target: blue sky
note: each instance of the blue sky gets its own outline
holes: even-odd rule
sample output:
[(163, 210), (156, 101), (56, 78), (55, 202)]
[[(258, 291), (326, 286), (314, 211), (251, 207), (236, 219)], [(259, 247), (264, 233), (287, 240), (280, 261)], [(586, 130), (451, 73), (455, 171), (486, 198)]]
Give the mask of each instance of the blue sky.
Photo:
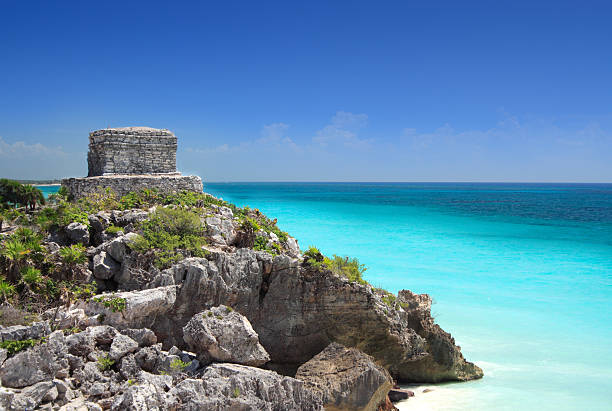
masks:
[(213, 181), (551, 181), (612, 182), (612, 7), (609, 2), (411, 2), (407, 1), (211, 2), (86, 2), (0, 1), (0, 178), (47, 178), (86, 175), (87, 133), (99, 128), (138, 125), (172, 129), (179, 138), (178, 169)]

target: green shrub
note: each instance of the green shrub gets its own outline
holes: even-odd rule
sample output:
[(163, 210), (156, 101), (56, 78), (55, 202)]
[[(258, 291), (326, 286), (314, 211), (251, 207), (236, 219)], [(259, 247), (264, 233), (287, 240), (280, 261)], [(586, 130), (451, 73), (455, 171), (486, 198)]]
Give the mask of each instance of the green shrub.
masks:
[(5, 348), (10, 356), (11, 356), (19, 352), (28, 348), (33, 347), (42, 342), (44, 342), (45, 338), (40, 339), (36, 339), (14, 340), (9, 340), (0, 342), (0, 348)]
[(239, 397), (241, 393), (239, 387), (235, 387), (232, 394), (234, 398), (238, 398)]
[(137, 192), (131, 192), (123, 196), (119, 201), (121, 208), (125, 209), (142, 208), (148, 208), (156, 204), (161, 204), (163, 197), (157, 190), (151, 189), (144, 189)]
[(335, 274), (345, 277), (352, 282), (356, 282), (360, 284), (369, 284), (362, 278), (363, 274), (368, 268), (364, 265), (359, 263), (358, 258), (352, 258), (335, 255), (331, 259), (323, 255), (318, 248), (311, 245), (305, 253), (304, 251), (304, 263), (318, 270), (326, 269), (330, 270)]
[(142, 234), (133, 240), (130, 246), (135, 252), (144, 253), (152, 249), (156, 250), (154, 265), (161, 269), (166, 268), (188, 256), (205, 257), (208, 253), (201, 247), (206, 244), (204, 228), (198, 214), (184, 209), (160, 208), (145, 221), (141, 223)]
[(185, 362), (178, 358), (176, 358), (171, 362), (170, 366), (170, 370), (172, 374), (177, 374), (175, 373), (183, 372), (185, 368), (186, 368), (192, 363), (190, 362)]
[(350, 258), (347, 256), (342, 257), (334, 254), (333, 259), (325, 258), (324, 261), (325, 265), (334, 273), (345, 277), (354, 282), (361, 284), (368, 284), (362, 277), (363, 274), (367, 269), (365, 265), (359, 263), (358, 258)]
[(41, 273), (41, 271), (31, 266), (27, 266), (22, 269), (21, 274), (21, 280), (25, 283), (31, 288), (36, 286), (41, 283), (43, 279)]
[(320, 270), (328, 268), (324, 262), (325, 258), (317, 247), (311, 245), (306, 252), (303, 253), (304, 257), (304, 262), (308, 265), (312, 267), (317, 270)]
[(0, 278), (0, 297), (1, 295), (3, 301), (6, 301), (15, 294), (15, 289), (14, 285), (11, 284), (4, 280), (4, 279)]
[(113, 312), (122, 312), (126, 307), (127, 303), (126, 299), (119, 297), (97, 297), (92, 300), (101, 304), (105, 307), (110, 309)]
[(62, 247), (59, 252), (61, 258), (64, 263), (70, 266), (73, 266), (79, 264), (83, 264), (87, 260), (86, 251), (84, 246), (80, 244), (76, 244), (68, 247)]
[(97, 360), (97, 367), (98, 367), (100, 371), (105, 371), (110, 369), (115, 363), (115, 361), (111, 359), (107, 356), (99, 356)]
[(396, 296), (390, 293), (385, 292), (387, 293), (382, 297), (382, 301), (388, 306), (392, 308), (395, 307), (396, 300)]
[(114, 235), (115, 235), (121, 231), (123, 231), (123, 228), (112, 225), (111, 225), (105, 230), (107, 234)]
[(105, 210), (120, 209), (120, 204), (117, 198), (115, 191), (108, 187), (105, 188), (100, 188), (84, 197), (79, 199), (77, 203), (79, 208), (83, 211), (89, 214), (94, 214), (100, 211)]
[(269, 243), (267, 238), (262, 236), (257, 236), (254, 241), (253, 248), (256, 251), (264, 251), (272, 255), (278, 255), (282, 253), (282, 248), (280, 244), (274, 243)]

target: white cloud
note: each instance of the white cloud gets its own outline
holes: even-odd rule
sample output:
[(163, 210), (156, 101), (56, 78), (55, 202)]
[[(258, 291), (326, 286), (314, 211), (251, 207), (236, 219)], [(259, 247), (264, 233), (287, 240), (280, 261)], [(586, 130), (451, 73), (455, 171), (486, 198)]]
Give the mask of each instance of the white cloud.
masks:
[(11, 144), (6, 142), (1, 136), (0, 139), (0, 156), (29, 156), (36, 155), (34, 156), (43, 155), (67, 155), (61, 147), (49, 147), (40, 143), (28, 144), (22, 141), (18, 141)]
[(341, 144), (347, 147), (357, 148), (366, 146), (373, 142), (373, 139), (362, 139), (358, 137), (358, 132), (367, 125), (368, 116), (365, 114), (354, 114), (349, 112), (339, 111), (332, 117), (330, 124), (317, 131), (315, 137), (312, 138), (313, 142), (325, 147), (332, 144)]
[(52, 147), (39, 143), (29, 144), (23, 141), (9, 142), (0, 137), (0, 176), (9, 178), (22, 179), (46, 179), (81, 175), (85, 172), (86, 164), (86, 153), (70, 153), (66, 151), (60, 146)]

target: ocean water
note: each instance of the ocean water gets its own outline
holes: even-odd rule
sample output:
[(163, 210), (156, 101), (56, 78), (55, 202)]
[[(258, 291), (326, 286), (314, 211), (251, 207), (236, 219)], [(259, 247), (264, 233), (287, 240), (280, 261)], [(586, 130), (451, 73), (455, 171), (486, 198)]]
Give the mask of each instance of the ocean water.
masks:
[[(432, 295), (434, 302), (432, 310), (438, 323), (455, 337), (466, 358), (484, 368), (485, 377), (480, 381), (411, 387), (417, 396), (399, 404), (400, 410), (612, 410), (612, 185), (504, 184), (468, 184), (238, 183), (205, 183), (205, 191), (241, 206), (248, 205), (278, 219), (279, 226), (297, 238), (301, 248), (316, 244), (324, 253), (356, 256), (369, 267), (365, 275), (368, 282), (395, 292), (403, 288)], [(428, 386), (434, 391), (421, 393)]]
[[(364, 277), (372, 284), (396, 292), (401, 289), (430, 294), (434, 300), (432, 311), (438, 323), (455, 337), (466, 358), (484, 368), (485, 377), (479, 381), (410, 387), (417, 395), (397, 406), (403, 410), (612, 410), (612, 185), (537, 184), (315, 183), (205, 183), (205, 191), (241, 206), (257, 208), (278, 221), (279, 226), (297, 238), (301, 248), (316, 244), (324, 253), (355, 256), (369, 268)], [(422, 393), (426, 387), (434, 391)]]

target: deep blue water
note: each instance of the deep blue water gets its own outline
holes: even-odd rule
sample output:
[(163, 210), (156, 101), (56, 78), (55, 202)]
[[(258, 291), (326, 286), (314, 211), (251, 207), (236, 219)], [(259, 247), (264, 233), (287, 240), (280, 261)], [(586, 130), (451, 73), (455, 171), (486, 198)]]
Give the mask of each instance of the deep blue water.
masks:
[(453, 334), (466, 357), (484, 368), (486, 378), (474, 382), (437, 386), (433, 392), (422, 394), (418, 387), (416, 397), (400, 405), (400, 409), (507, 410), (612, 410), (612, 184), (580, 184), (332, 183), (205, 183), (205, 191), (241, 206), (248, 205), (278, 219), (279, 226), (297, 238), (302, 248), (316, 244), (324, 253), (356, 256), (369, 267), (364, 277), (373, 284), (395, 292), (403, 288), (432, 295), (435, 302), (432, 311), (442, 327)]

